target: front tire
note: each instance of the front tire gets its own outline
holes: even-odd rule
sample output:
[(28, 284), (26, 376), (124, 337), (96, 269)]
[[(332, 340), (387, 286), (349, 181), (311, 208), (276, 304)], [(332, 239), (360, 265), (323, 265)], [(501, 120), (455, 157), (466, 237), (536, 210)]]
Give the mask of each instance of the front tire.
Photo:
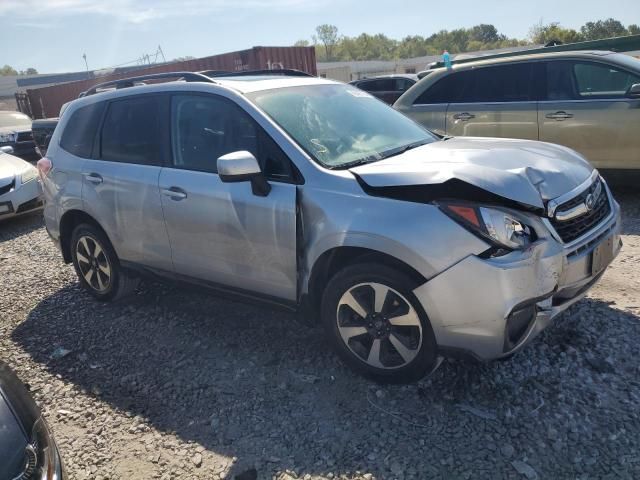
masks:
[(355, 370), (377, 381), (388, 383), (401, 383), (417, 381), (435, 368), (437, 360), (437, 346), (431, 325), (424, 310), (412, 292), (416, 286), (406, 274), (388, 266), (369, 263), (351, 265), (337, 273), (328, 283), (322, 298), (322, 322), (329, 339), (342, 359)]
[(119, 260), (110, 242), (104, 233), (94, 225), (88, 224), (80, 224), (74, 230), (71, 237), (71, 246), (72, 261), (80, 283), (92, 296), (101, 301), (107, 301), (119, 299), (133, 293), (138, 284), (139, 280), (125, 272), (120, 265)]

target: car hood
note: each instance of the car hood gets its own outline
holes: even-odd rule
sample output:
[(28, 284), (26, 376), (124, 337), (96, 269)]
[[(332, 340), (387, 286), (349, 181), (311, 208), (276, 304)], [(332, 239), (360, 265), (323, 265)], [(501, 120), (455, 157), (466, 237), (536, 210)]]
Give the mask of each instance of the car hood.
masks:
[(14, 176), (27, 170), (30, 165), (29, 163), (19, 158), (9, 154), (4, 153), (0, 153), (0, 187), (12, 180)]
[(586, 160), (573, 150), (561, 146), (537, 141), (472, 137), (457, 137), (425, 145), (390, 158), (349, 169), (370, 187), (394, 187), (441, 184), (455, 178), (496, 195), (537, 208), (544, 208), (546, 201), (564, 194), (586, 181), (594, 169)]

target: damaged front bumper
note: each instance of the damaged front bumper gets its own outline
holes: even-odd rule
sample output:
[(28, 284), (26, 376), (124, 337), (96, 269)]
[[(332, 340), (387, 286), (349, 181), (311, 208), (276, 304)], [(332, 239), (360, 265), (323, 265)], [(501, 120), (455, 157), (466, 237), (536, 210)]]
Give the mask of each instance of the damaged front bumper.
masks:
[(556, 316), (583, 297), (591, 286), (596, 283), (621, 248), (620, 231), (620, 209), (612, 197), (612, 214), (580, 242), (569, 247), (550, 237), (539, 240), (523, 251), (515, 251), (501, 257), (483, 259), (474, 255), (465, 258), (413, 291), (429, 317), (439, 347), (444, 355), (471, 356), (481, 360), (491, 360), (511, 355), (535, 338)]

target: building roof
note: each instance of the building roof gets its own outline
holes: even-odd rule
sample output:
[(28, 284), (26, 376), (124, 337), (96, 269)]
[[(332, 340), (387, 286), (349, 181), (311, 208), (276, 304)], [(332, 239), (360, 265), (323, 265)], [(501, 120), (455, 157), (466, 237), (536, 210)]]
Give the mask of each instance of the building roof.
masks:
[[(10, 76), (0, 76), (0, 98), (13, 97), (16, 92), (23, 91), (29, 88), (39, 88), (69, 82), (94, 78), (115, 73), (124, 73), (141, 69), (148, 68), (150, 65), (136, 65), (132, 66), (95, 70), (89, 72), (85, 71), (53, 74), (45, 74)], [(153, 64), (157, 66), (162, 64)]]

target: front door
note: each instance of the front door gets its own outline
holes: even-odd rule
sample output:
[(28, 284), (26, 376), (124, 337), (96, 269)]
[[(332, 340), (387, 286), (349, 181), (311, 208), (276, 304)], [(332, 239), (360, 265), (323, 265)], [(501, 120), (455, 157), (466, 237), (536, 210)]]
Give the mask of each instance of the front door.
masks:
[(640, 98), (626, 98), (626, 93), (631, 84), (640, 83), (640, 76), (629, 73), (609, 64), (579, 60), (546, 61), (546, 93), (539, 110), (540, 140), (567, 146), (579, 152), (596, 167), (600, 169), (640, 168), (640, 136), (637, 131), (640, 120)]
[(459, 87), (458, 92), (448, 107), (446, 117), (446, 134), (454, 136), (471, 136), (513, 138), (538, 140), (537, 105), (535, 98), (534, 68), (532, 63), (516, 63), (512, 64), (479, 68), (456, 73), (456, 83)]
[[(210, 94), (177, 94), (172, 97), (171, 130), (173, 158), (172, 166), (163, 169), (160, 176), (160, 190), (166, 225), (169, 234), (174, 269), (179, 274), (243, 290), (294, 301), (297, 294), (296, 216), (296, 186), (291, 164), (274, 142), (245, 111), (228, 99)], [(250, 151), (256, 156), (272, 187), (267, 197), (253, 195), (250, 182), (223, 183), (216, 172), (216, 159), (225, 154), (242, 150)]]

